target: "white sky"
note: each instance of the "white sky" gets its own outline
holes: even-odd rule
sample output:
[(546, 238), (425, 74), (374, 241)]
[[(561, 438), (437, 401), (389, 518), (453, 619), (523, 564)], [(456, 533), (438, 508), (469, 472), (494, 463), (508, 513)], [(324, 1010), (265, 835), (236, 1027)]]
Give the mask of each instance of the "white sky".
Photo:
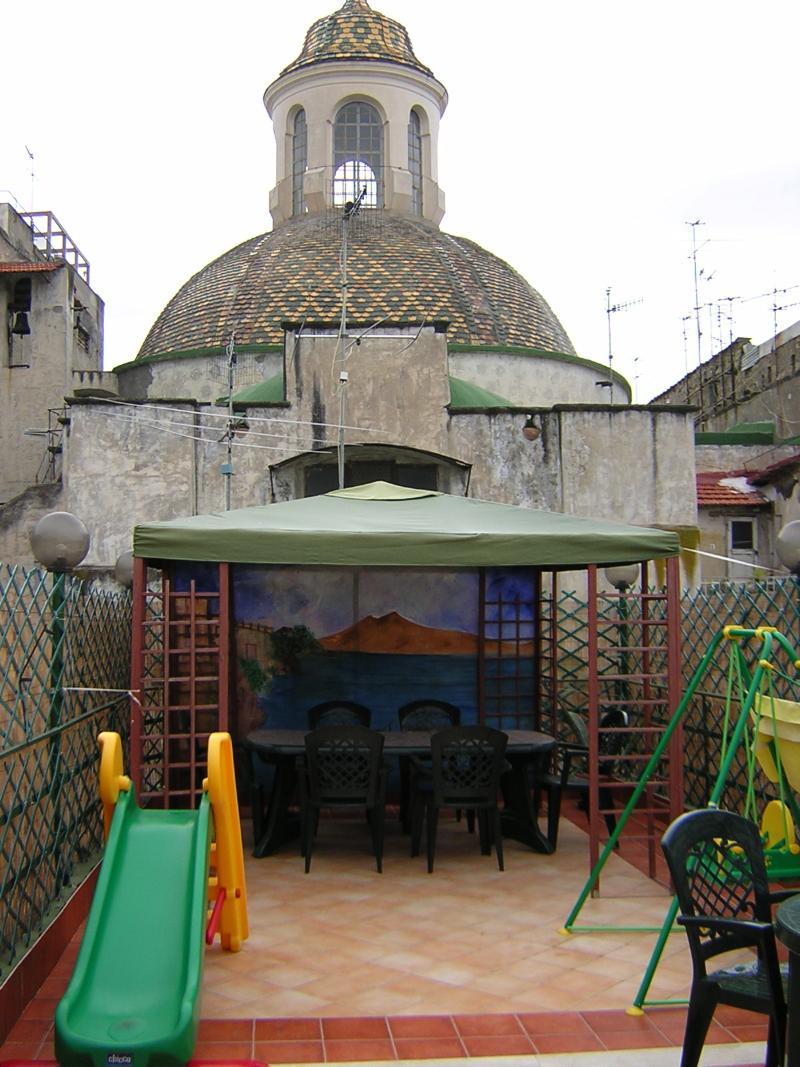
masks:
[[(443, 229), (471, 238), (511, 263), (549, 301), (582, 356), (607, 361), (606, 287), (614, 303), (643, 302), (612, 316), (614, 366), (637, 385), (637, 399), (645, 401), (697, 364), (696, 326), (688, 321), (685, 346), (682, 320), (693, 308), (688, 220), (701, 219), (698, 265), (712, 280), (701, 284), (700, 305), (735, 296), (733, 332), (760, 342), (773, 335), (773, 304), (794, 305), (776, 314), (779, 330), (800, 318), (800, 140), (797, 135), (800, 5), (794, 0), (605, 0), (491, 0), (376, 0), (375, 7), (407, 26), (417, 55), (447, 87), (451, 99), (440, 134), (440, 182), (448, 200)], [(36, 0), (4, 53), (0, 73), (4, 104), (0, 167), (0, 200), (9, 189), (25, 208), (52, 209), (92, 264), (92, 285), (106, 301), (106, 368), (131, 360), (160, 309), (187, 278), (220, 253), (271, 226), (266, 199), (274, 181), (274, 137), (261, 97), (264, 89), (299, 52), (311, 21), (339, 7), (339, 0), (260, 1), (140, 0), (134, 5), (98, 0)], [(731, 325), (703, 310), (703, 358), (729, 340)], [(35, 153), (34, 204), (26, 145)], [(790, 291), (748, 300), (776, 288)]]

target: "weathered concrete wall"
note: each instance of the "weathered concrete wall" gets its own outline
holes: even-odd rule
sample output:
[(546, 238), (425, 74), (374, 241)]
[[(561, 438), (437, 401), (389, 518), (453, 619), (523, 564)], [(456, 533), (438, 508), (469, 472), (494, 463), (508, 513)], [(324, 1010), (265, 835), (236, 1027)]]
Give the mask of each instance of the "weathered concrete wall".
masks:
[(53, 511), (66, 510), (63, 501), (62, 488), (60, 484), (46, 484), (30, 487), (0, 508), (0, 562), (33, 565), (34, 559), (30, 544), (30, 532), (40, 518)]
[[(15, 284), (26, 277), (31, 280), (31, 308), (28, 317), (31, 333), (26, 336), (10, 335), (5, 328), (0, 329), (0, 504), (17, 496), (44, 475), (47, 438), (27, 435), (26, 430), (48, 428), (48, 409), (61, 407), (73, 386), (73, 374), (76, 370), (99, 371), (102, 365), (103, 302), (71, 266), (64, 265), (54, 270), (4, 275), (0, 287), (0, 322), (6, 323)], [(34, 248), (32, 231), (9, 205), (0, 205), (0, 261), (42, 263), (42, 257)]]
[[(704, 583), (732, 579), (747, 579), (767, 576), (772, 569), (780, 569), (780, 565), (775, 561), (774, 548), (774, 526), (771, 512), (765, 509), (723, 508), (699, 508), (698, 525), (700, 533), (699, 549), (710, 554), (702, 559), (702, 579)], [(713, 556), (731, 557), (730, 532), (730, 522), (734, 519), (754, 519), (756, 526), (756, 548), (750, 561), (764, 569), (759, 571), (729, 559), (718, 559)]]
[[(464, 352), (452, 351), (449, 357), (450, 374), (482, 387), (504, 398), (515, 407), (548, 407), (561, 403), (607, 404), (609, 400), (609, 389), (597, 384), (608, 381), (608, 368), (590, 361), (552, 357), (530, 353), (498, 352)], [(631, 399), (630, 387), (622, 384), (622, 380), (615, 378), (614, 404), (629, 404)]]
[[(202, 403), (214, 403), (218, 397), (227, 396), (227, 356), (221, 351), (215, 354), (205, 355), (162, 357), (157, 360), (128, 363), (116, 368), (120, 394), (123, 398), (132, 400), (148, 398), (160, 399), (173, 397), (184, 398), (191, 397)], [(237, 353), (237, 363), (234, 374), (234, 392), (281, 373), (283, 369), (283, 353), (274, 351), (253, 353), (245, 351)]]
[(760, 445), (696, 445), (695, 450), (695, 465), (698, 473), (703, 472), (740, 470), (759, 471), (771, 465), (796, 454), (798, 450), (797, 446), (771, 446), (762, 444)]
[(562, 510), (571, 514), (590, 515), (637, 524), (694, 526), (697, 521), (693, 445), (693, 419), (690, 413), (643, 407), (600, 410), (556, 409), (561, 418), (561, 461), (563, 484)]

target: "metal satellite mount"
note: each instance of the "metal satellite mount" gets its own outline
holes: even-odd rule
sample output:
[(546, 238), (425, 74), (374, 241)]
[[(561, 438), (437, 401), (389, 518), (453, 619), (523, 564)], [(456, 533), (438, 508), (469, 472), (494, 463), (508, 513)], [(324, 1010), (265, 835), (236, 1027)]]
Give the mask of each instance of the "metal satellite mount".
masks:
[(633, 306), (643, 302), (643, 298), (638, 298), (634, 300), (623, 303), (611, 304), (611, 286), (606, 288), (606, 305), (608, 340), (609, 393), (609, 403), (613, 405), (614, 389), (612, 335), (611, 319), (614, 313), (626, 310)]

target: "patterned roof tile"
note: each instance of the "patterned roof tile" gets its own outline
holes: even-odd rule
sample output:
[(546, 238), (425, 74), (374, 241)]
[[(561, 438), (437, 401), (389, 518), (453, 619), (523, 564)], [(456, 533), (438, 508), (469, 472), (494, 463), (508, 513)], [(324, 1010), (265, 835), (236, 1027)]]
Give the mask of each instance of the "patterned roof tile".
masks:
[[(449, 235), (424, 222), (373, 211), (363, 213), (348, 224), (348, 309), (350, 322), (369, 323), (384, 320), (397, 324), (448, 320), (448, 342), (481, 345), (511, 345), (574, 355), (570, 339), (546, 302), (512, 267), (471, 241)], [(335, 324), (339, 320), (341, 295), (340, 253), (342, 220), (339, 213), (291, 220), (277, 229), (246, 241), (203, 268), (177, 292), (153, 325), (139, 353), (139, 357), (224, 344), (235, 329), (238, 345), (283, 342), (282, 322), (290, 318)]]
[(303, 48), (299, 56), (281, 72), (281, 76), (303, 67), (324, 61), (362, 59), (388, 61), (410, 66), (430, 76), (433, 72), (418, 60), (414, 53), (407, 30), (399, 23), (372, 9), (366, 0), (347, 0), (339, 10), (314, 22), (307, 32)]

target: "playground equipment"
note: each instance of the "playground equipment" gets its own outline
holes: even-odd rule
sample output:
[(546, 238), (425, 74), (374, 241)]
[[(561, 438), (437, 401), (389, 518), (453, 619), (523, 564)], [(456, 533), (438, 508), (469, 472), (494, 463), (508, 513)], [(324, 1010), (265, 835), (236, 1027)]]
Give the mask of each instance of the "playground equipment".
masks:
[[(758, 823), (754, 785), (755, 766), (758, 762), (771, 782), (778, 784), (779, 798), (767, 804), (760, 820), (769, 880), (800, 879), (800, 852), (794, 826), (800, 824), (800, 809), (792, 792), (786, 789), (785, 782), (800, 790), (800, 704), (773, 695), (773, 677), (779, 675), (793, 686), (797, 681), (782, 672), (774, 661), (775, 653), (785, 653), (795, 670), (800, 669), (800, 657), (786, 637), (772, 627), (745, 628), (726, 625), (715, 635), (651, 756), (561, 931), (565, 935), (577, 932), (616, 928), (595, 926), (581, 927), (575, 925), (582, 908), (598, 883), (601, 870), (613, 852), (622, 831), (651, 782), (652, 776), (723, 641), (728, 643), (729, 665), (719, 768), (707, 806), (717, 807), (727, 782), (736, 752), (744, 748), (748, 770), (745, 813)], [(645, 1006), (676, 1002), (645, 999), (678, 911), (678, 901), (673, 898), (629, 1014), (641, 1015)], [(746, 641), (760, 641), (752, 672), (741, 648)], [(739, 710), (734, 720), (731, 714), (733, 689), (738, 688)]]
[(230, 735), (214, 732), (208, 742), (208, 772), (198, 810), (142, 810), (136, 802), (133, 784), (123, 773), (121, 739), (115, 732), (101, 735), (100, 786), (106, 836), (106, 850), (78, 959), (68, 988), (55, 1013), (55, 1049), (61, 1067), (175, 1067), (190, 1061), (197, 1031), (204, 937), (209, 945), (218, 934), (224, 949), (237, 952), (248, 935), (243, 856)]

